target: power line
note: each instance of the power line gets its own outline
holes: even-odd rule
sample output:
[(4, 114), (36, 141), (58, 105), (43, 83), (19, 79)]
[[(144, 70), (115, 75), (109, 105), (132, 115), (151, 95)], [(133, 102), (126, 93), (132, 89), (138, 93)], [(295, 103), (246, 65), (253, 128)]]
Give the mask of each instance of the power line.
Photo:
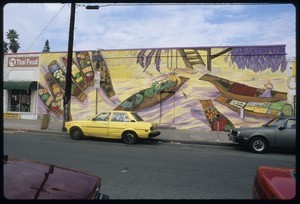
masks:
[(26, 51), (25, 53), (27, 53), (27, 52), (33, 45), (38, 39), (47, 28), (53, 21), (62, 10), (66, 4), (65, 3), (62, 7), (51, 20), (47, 25), (41, 32), (29, 47)]
[(101, 18), (103, 21), (103, 22), (108, 30), (112, 36), (114, 40), (118, 45), (121, 50), (122, 48), (118, 42), (115, 37), (106, 23), (103, 16), (102, 16), (100, 12), (99, 13), (99, 14)]

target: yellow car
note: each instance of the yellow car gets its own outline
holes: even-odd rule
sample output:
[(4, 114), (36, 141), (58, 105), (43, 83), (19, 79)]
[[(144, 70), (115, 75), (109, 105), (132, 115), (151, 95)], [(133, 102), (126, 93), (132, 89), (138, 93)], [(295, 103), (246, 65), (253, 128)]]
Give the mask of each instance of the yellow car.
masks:
[(69, 121), (65, 123), (65, 127), (70, 135), (72, 139), (79, 140), (85, 137), (98, 137), (105, 138), (122, 139), (123, 142), (127, 144), (132, 144), (136, 143), (139, 138), (146, 138), (155, 137), (161, 134), (158, 130), (158, 125), (154, 123), (145, 122), (138, 114), (134, 112), (124, 111), (109, 111), (107, 112), (103, 112), (92, 118), (87, 120), (75, 121)]

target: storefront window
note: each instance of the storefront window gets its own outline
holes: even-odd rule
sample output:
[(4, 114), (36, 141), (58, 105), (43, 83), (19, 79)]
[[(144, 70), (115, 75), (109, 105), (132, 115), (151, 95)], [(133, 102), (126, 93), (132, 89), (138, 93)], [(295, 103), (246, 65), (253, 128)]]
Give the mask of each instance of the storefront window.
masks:
[(11, 90), (10, 93), (10, 106), (8, 107), (8, 111), (21, 112), (30, 112), (31, 93), (31, 90)]

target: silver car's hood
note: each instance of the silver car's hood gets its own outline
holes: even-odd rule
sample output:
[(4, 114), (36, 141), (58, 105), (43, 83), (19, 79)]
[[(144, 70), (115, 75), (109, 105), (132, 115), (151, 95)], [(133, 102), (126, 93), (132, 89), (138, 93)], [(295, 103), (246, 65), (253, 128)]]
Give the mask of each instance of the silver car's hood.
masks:
[(259, 130), (266, 129), (275, 128), (272, 126), (263, 126), (259, 127), (245, 127), (233, 129), (235, 131), (242, 131), (255, 130)]

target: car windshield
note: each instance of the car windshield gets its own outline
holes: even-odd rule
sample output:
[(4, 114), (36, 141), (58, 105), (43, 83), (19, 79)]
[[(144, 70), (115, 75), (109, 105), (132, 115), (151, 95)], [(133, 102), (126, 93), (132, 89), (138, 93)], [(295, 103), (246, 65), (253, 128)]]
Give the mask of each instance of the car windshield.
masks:
[(137, 121), (143, 121), (143, 120), (138, 114), (133, 112), (132, 115), (136, 120)]
[(94, 120), (107, 121), (109, 119), (110, 113), (106, 112), (102, 112), (104, 113), (101, 113), (92, 119)]
[(265, 124), (262, 126), (275, 127), (276, 127), (284, 121), (284, 118), (274, 118)]

